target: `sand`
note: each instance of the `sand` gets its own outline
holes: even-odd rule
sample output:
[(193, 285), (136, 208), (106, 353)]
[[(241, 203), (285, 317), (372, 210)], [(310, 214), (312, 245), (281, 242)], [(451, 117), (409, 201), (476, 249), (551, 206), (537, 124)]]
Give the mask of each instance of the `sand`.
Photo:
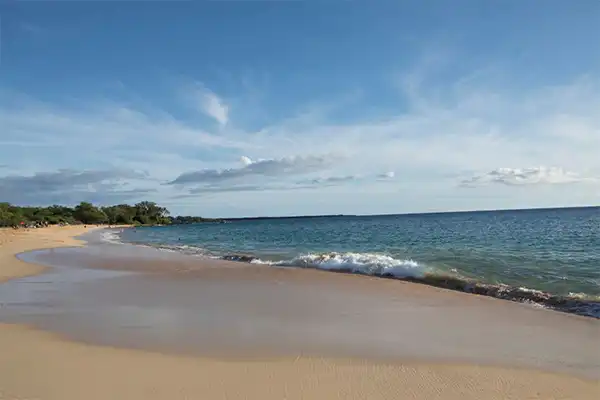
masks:
[[(559, 374), (515, 368), (418, 362), (405, 360), (381, 361), (333, 358), (319, 358), (289, 357), (249, 360), (191, 357), (78, 343), (24, 326), (0, 324), (0, 399), (144, 399), (337, 399), (596, 399), (600, 394), (600, 382)], [(82, 245), (72, 237), (87, 231), (82, 226), (24, 231), (0, 230), (0, 279), (4, 280), (44, 272), (42, 267), (21, 262), (14, 257), (16, 253), (41, 248)]]
[(0, 228), (0, 282), (13, 278), (34, 275), (43, 271), (44, 267), (19, 261), (14, 256), (18, 253), (35, 249), (84, 245), (82, 241), (75, 239), (75, 237), (95, 229), (95, 227), (75, 226), (66, 226), (64, 227), (51, 227), (39, 229), (22, 229)]

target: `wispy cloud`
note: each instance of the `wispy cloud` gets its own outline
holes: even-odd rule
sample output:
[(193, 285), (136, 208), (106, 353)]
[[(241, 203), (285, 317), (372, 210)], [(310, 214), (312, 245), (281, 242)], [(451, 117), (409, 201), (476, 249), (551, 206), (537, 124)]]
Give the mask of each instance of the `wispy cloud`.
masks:
[(113, 169), (115, 170), (88, 170), (84, 171), (66, 170), (61, 170), (53, 172), (40, 172), (30, 175), (12, 175), (0, 177), (0, 197), (5, 201), (21, 204), (40, 205), (54, 203), (76, 203), (82, 201), (91, 201), (98, 203), (135, 199), (142, 195), (155, 192), (150, 188), (129, 188), (131, 181), (143, 181), (148, 178), (145, 174), (134, 171)]
[(227, 124), (229, 120), (229, 107), (222, 98), (212, 91), (207, 88), (202, 84), (198, 83), (193, 83), (192, 87), (185, 90), (185, 97), (191, 100), (195, 108), (202, 113), (212, 118), (222, 126)]
[(346, 176), (334, 176), (323, 178), (317, 178), (310, 180), (306, 181), (306, 183), (311, 184), (316, 186), (323, 185), (338, 184), (356, 181), (360, 179), (360, 177), (355, 175), (348, 175)]
[(524, 186), (544, 184), (560, 184), (586, 182), (599, 182), (596, 178), (583, 176), (577, 172), (568, 171), (558, 167), (535, 167), (522, 169), (508, 168), (499, 168), (461, 181), (461, 186), (468, 187), (475, 187), (490, 184), (500, 184), (514, 186)]
[[(371, 183), (379, 181), (390, 181), (394, 174), (390, 172), (382, 174), (361, 176), (357, 175), (319, 177), (293, 181), (288, 180), (292, 176), (310, 174), (323, 168), (312, 168), (322, 162), (320, 161), (306, 169), (305, 159), (297, 159), (292, 161), (302, 160), (302, 167), (295, 166), (292, 170), (287, 169), (278, 164), (289, 165), (289, 160), (283, 163), (279, 160), (266, 160), (253, 162), (246, 157), (242, 157), (242, 163), (247, 165), (272, 161), (278, 161), (273, 164), (269, 163), (268, 174), (249, 172), (243, 168), (218, 171), (199, 171), (200, 175), (195, 174), (183, 178), (184, 183), (176, 183), (179, 178), (169, 183), (183, 187), (190, 185), (194, 186), (184, 194), (176, 195), (172, 198), (187, 198), (199, 195), (238, 192), (261, 192), (311, 190), (337, 187), (349, 184)], [(251, 184), (245, 182), (249, 176), (262, 178)], [(228, 176), (224, 177), (224, 171)]]
[[(223, 150), (244, 152), (252, 150), (252, 146), (234, 137), (227, 137), (204, 129), (195, 124), (179, 119), (160, 109), (145, 109), (130, 105), (126, 106), (118, 102), (92, 101), (72, 106), (40, 103), (27, 99), (11, 102), (11, 96), (0, 96), (0, 124), (3, 128), (0, 137), (0, 151), (3, 161), (15, 169), (22, 169), (31, 172), (47, 169), (69, 168), (75, 165), (90, 168), (108, 168), (112, 167), (142, 169), (148, 170), (157, 178), (168, 179), (194, 166), (209, 165), (203, 160), (206, 153)], [(36, 156), (22, 157), (24, 150)]]
[(359, 183), (367, 183), (377, 181), (389, 181), (393, 179), (396, 173), (389, 171), (391, 172), (382, 173), (374, 175), (352, 175), (338, 176), (320, 177), (312, 179), (299, 182), (299, 184), (307, 185), (311, 185), (315, 187), (328, 186), (332, 186), (339, 185), (352, 182)]
[(243, 178), (260, 176), (261, 177), (277, 177), (304, 174), (325, 169), (331, 165), (331, 157), (323, 156), (300, 156), (277, 159), (271, 159), (252, 161), (248, 156), (243, 156), (241, 159), (242, 166), (237, 168), (217, 169), (205, 169), (197, 171), (183, 173), (168, 184), (175, 185), (204, 184), (205, 183), (216, 184), (228, 181), (234, 181)]

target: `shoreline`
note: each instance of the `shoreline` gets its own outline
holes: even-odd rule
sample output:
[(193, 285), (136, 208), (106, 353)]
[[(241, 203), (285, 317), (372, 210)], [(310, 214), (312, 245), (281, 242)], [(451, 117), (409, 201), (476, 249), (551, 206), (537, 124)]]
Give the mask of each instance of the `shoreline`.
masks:
[(73, 225), (71, 226), (55, 226), (40, 228), (24, 228), (20, 229), (4, 228), (0, 228), (0, 264), (2, 267), (0, 270), (0, 284), (11, 279), (16, 279), (40, 274), (47, 270), (47, 267), (37, 264), (27, 263), (18, 259), (17, 255), (21, 253), (30, 251), (53, 248), (83, 246), (85, 245), (85, 241), (76, 238), (79, 236), (91, 232), (94, 230), (107, 228), (103, 226), (91, 226)]
[(421, 275), (395, 275), (389, 272), (365, 271), (359, 265), (329, 268), (323, 268), (323, 264), (345, 254), (334, 252), (315, 253), (311, 260), (298, 255), (288, 260), (275, 261), (261, 258), (259, 254), (234, 252), (228, 253), (208, 253), (189, 251), (193, 246), (169, 244), (126, 242), (116, 238), (114, 243), (171, 251), (187, 255), (200, 255), (208, 259), (226, 262), (234, 262), (252, 266), (261, 265), (279, 268), (324, 271), (331, 273), (347, 274), (406, 282), (449, 290), (466, 294), (477, 295), (540, 307), (546, 309), (589, 318), (600, 319), (600, 295), (595, 295), (583, 293), (574, 293), (564, 294), (541, 290), (526, 286), (487, 282), (448, 272), (438, 271), (431, 271), (425, 272)]
[[(446, 399), (471, 398), (501, 399), (508, 398), (595, 398), (600, 388), (598, 381), (521, 368), (509, 368), (450, 363), (436, 363), (402, 359), (391, 362), (336, 358), (287, 357), (256, 361), (180, 356), (137, 350), (120, 349), (73, 342), (53, 334), (22, 326), (0, 324), (0, 354), (4, 355), (0, 363), (0, 398), (78, 399), (123, 398), (131, 399), (144, 398), (184, 398), (190, 396), (212, 398), (259, 398), (263, 399), (300, 398), (402, 398), (417, 399), (442, 398)], [(67, 228), (39, 228), (0, 242), (0, 281), (36, 274), (44, 271), (45, 267), (26, 263), (16, 258), (16, 254), (35, 249), (80, 246), (85, 243), (74, 238), (86, 232)], [(336, 274), (325, 278), (326, 272), (313, 271), (317, 274), (295, 274), (300, 279), (310, 280), (320, 274), (326, 279), (337, 280)], [(255, 278), (259, 280), (286, 271), (274, 272), (259, 272)], [(423, 285), (426, 290), (412, 290), (426, 296), (430, 288)], [(59, 369), (52, 366), (62, 363), (64, 367)], [(357, 280), (343, 278), (349, 283)]]

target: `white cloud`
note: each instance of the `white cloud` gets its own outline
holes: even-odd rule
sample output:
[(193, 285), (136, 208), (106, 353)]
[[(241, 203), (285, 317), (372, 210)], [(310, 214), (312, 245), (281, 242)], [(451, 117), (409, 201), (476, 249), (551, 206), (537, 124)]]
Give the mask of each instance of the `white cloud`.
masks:
[(187, 169), (210, 164), (204, 161), (204, 152), (232, 151), (245, 151), (254, 149), (233, 137), (213, 133), (191, 122), (178, 119), (161, 109), (144, 109), (132, 106), (126, 107), (118, 103), (97, 102), (83, 103), (75, 106), (42, 104), (28, 99), (12, 102), (9, 95), (5, 102), (0, 95), (0, 158), (14, 170), (31, 173), (47, 170), (70, 168), (101, 169), (116, 167), (147, 170), (154, 177), (167, 180)]
[(243, 165), (247, 166), (251, 164), (252, 164), (253, 161), (248, 157), (246, 156), (242, 156), (240, 159), (243, 164)]
[(490, 171), (505, 165), (560, 165), (567, 170), (584, 171), (600, 170), (600, 114), (593, 110), (600, 109), (600, 85), (595, 81), (584, 78), (571, 84), (531, 90), (520, 94), (520, 102), (513, 101), (514, 93), (495, 92), (463, 85), (456, 92), (451, 88), (446, 96), (430, 96), (414, 92), (410, 95), (424, 100), (413, 100), (421, 105), (407, 112), (371, 122), (348, 125), (332, 124), (325, 120), (300, 130), (285, 125), (271, 128), (268, 134), (258, 133), (255, 139), (278, 151), (284, 148), (311, 149), (317, 148), (322, 151), (336, 151), (344, 153), (351, 162), (343, 172), (352, 174), (371, 173), (384, 169), (392, 169), (401, 174), (403, 178), (421, 184), (463, 171)]
[(184, 100), (191, 101), (193, 107), (202, 113), (212, 118), (223, 126), (227, 124), (229, 120), (229, 107), (224, 100), (215, 93), (207, 88), (201, 83), (196, 82), (183, 90)]
[(518, 169), (512, 168), (499, 168), (461, 181), (461, 186), (471, 187), (475, 187), (488, 184), (499, 184), (519, 186), (546, 184), (562, 184), (584, 182), (598, 182), (597, 178), (583, 176), (575, 172), (565, 170), (559, 167), (534, 167), (530, 168)]
[(218, 96), (211, 92), (208, 92), (203, 95), (202, 107), (204, 112), (216, 120), (222, 125), (227, 124), (228, 120), (228, 115), (229, 109)]

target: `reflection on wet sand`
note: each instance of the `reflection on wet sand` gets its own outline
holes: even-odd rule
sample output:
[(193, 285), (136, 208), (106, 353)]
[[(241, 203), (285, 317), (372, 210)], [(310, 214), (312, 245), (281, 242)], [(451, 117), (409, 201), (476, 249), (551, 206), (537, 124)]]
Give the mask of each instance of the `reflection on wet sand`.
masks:
[(7, 282), (0, 292), (0, 321), (31, 324), (81, 341), (114, 346), (207, 356), (250, 359), (297, 355), (353, 357), (372, 359), (415, 359), (450, 362), (469, 362), (539, 368), (600, 379), (600, 369), (597, 345), (600, 324), (597, 320), (538, 309), (525, 305), (402, 282), (313, 271), (277, 268), (203, 259), (133, 246), (95, 244), (88, 247), (38, 251), (21, 255), (22, 260), (53, 266), (49, 273)]

